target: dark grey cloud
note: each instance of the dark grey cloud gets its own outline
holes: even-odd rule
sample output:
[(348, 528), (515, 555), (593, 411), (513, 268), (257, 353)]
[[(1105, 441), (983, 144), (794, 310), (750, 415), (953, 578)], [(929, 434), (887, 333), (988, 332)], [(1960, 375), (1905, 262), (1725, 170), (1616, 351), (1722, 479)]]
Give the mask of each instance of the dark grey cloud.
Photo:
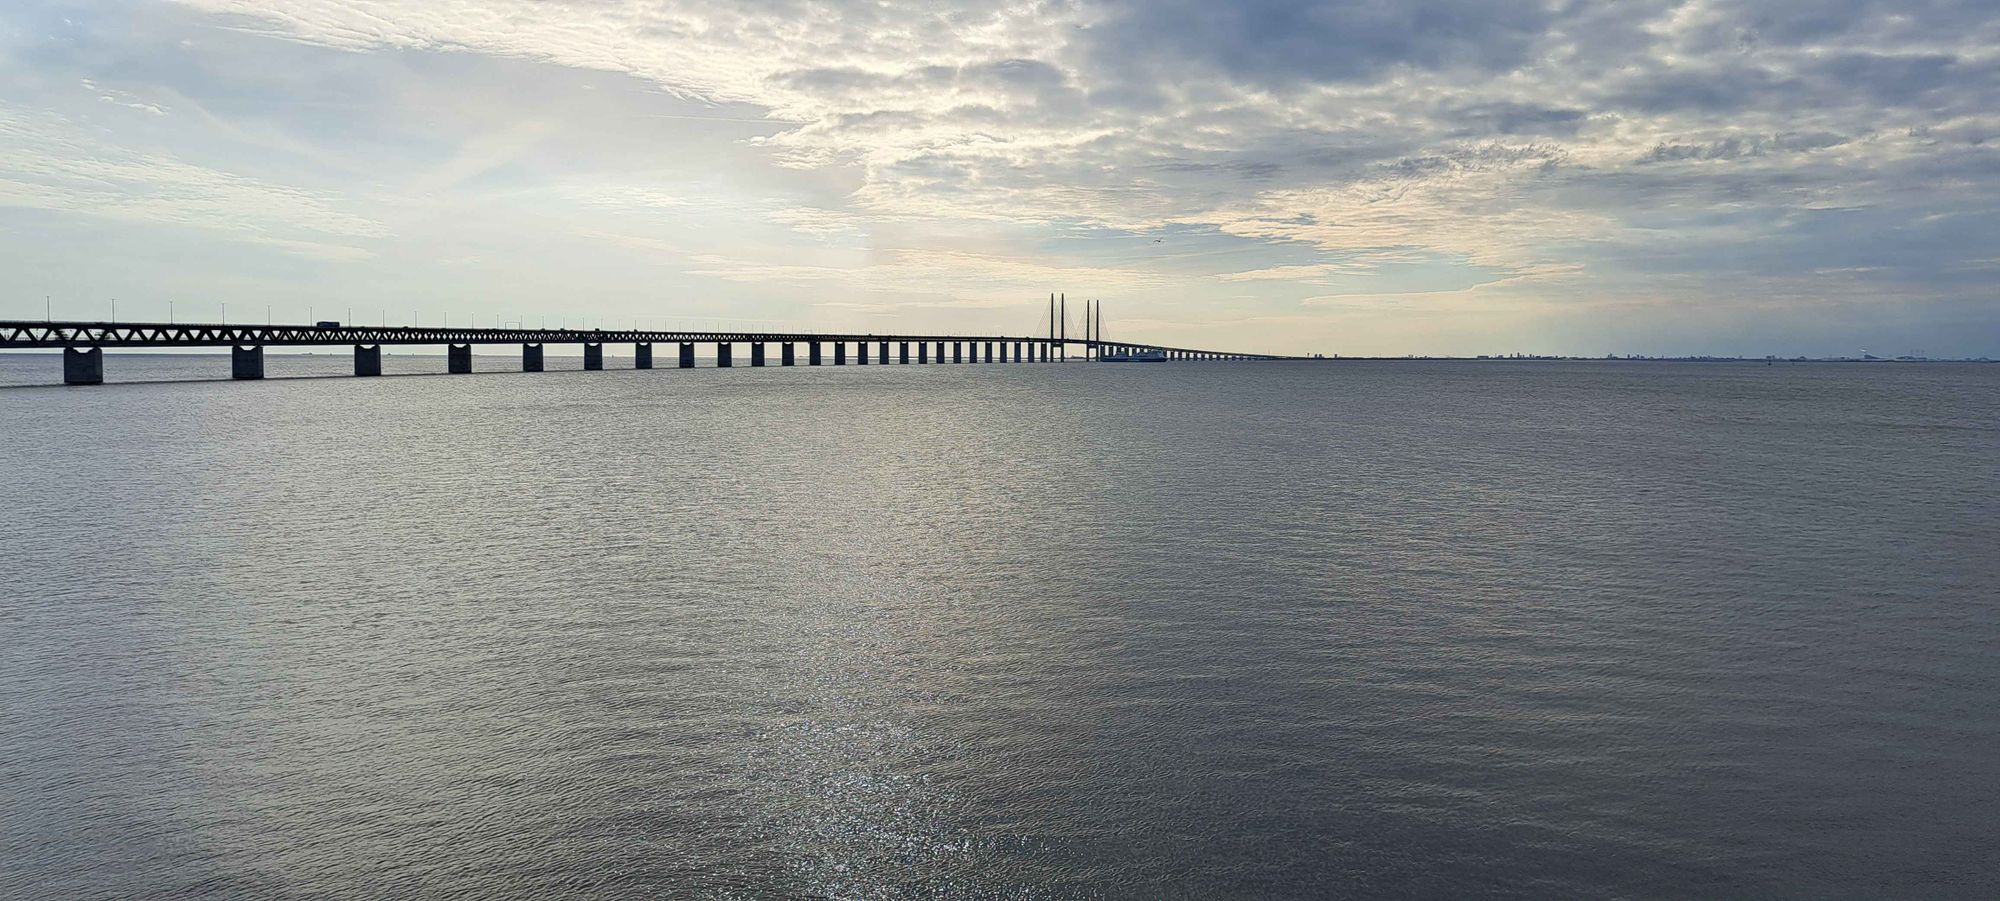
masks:
[(1500, 101), (1464, 105), (1445, 109), (1437, 113), (1438, 117), (1451, 125), (1450, 137), (1482, 137), (1492, 135), (1524, 135), (1557, 137), (1575, 135), (1590, 114), (1586, 110), (1575, 108), (1551, 107), (1526, 102)]
[(1713, 141), (1689, 143), (1660, 143), (1638, 160), (1639, 164), (1682, 161), (1731, 160), (1742, 159), (1780, 152), (1804, 152), (1839, 146), (1849, 142), (1851, 138), (1828, 132), (1814, 132), (1731, 137)]
[(1522, 64), (1553, 18), (1547, 4), (1530, 0), (1411, 0), (1407, 2), (1298, 2), (1294, 0), (1120, 0), (1107, 4), (1107, 20), (1087, 31), (1090, 53), (1104, 64), (1167, 80), (1207, 69), (1260, 85), (1287, 86), (1311, 82), (1341, 82), (1376, 79), (1401, 67), (1495, 72)]

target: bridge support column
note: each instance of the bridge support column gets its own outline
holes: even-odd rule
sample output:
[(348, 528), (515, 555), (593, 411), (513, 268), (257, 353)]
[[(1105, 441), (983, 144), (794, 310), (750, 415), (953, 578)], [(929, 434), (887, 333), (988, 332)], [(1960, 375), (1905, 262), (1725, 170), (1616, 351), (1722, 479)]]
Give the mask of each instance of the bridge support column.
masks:
[(766, 365), (766, 349), (765, 342), (759, 341), (754, 341), (750, 343), (751, 351), (751, 358), (750, 365), (753, 367), (762, 367)]
[(447, 364), (447, 371), (451, 374), (467, 374), (472, 372), (471, 346), (469, 343), (464, 345), (454, 344), (448, 345)]
[(685, 369), (695, 367), (695, 345), (690, 342), (680, 342), (678, 349), (678, 367)]
[(539, 343), (531, 344), (525, 342), (522, 346), (522, 372), (544, 372), (544, 345)]
[(833, 342), (834, 354), (834, 359), (833, 366), (845, 365), (846, 361), (846, 342), (842, 341)]
[(994, 342), (988, 341), (984, 343), (984, 363), (990, 363), (994, 362)]
[(263, 346), (240, 347), (232, 345), (232, 379), (260, 379), (264, 378), (263, 353)]
[(890, 342), (886, 341), (879, 342), (878, 350), (878, 360), (879, 364), (888, 365), (890, 356)]
[(378, 376), (382, 374), (381, 361), (381, 348), (378, 344), (369, 346), (359, 345), (354, 346), (354, 376)]
[(722, 368), (733, 367), (733, 351), (732, 344), (728, 342), (717, 342), (717, 367)]
[(791, 366), (795, 365), (795, 351), (794, 342), (787, 341), (781, 343), (781, 366)]
[(100, 347), (79, 348), (75, 347), (65, 347), (63, 355), (64, 373), (64, 383), (74, 385), (94, 385), (103, 383), (103, 353)]
[(928, 357), (929, 342), (918, 342), (918, 364), (926, 364), (929, 362)]
[[(962, 362), (962, 342), (952, 342), (952, 348), (951, 361), (956, 364)], [(943, 357), (942, 350), (940, 350), (940, 360), (942, 363)]]
[(649, 370), (653, 368), (653, 345), (649, 342), (637, 342), (634, 347), (635, 351), (634, 364), (635, 369)]
[(858, 341), (855, 346), (857, 363), (859, 365), (867, 365), (870, 361), (871, 352), (867, 341)]
[(808, 342), (809, 348), (809, 365), (814, 366), (822, 365), (822, 345), (820, 341), (815, 340)]
[(584, 343), (584, 371), (599, 371), (603, 369), (603, 345), (599, 343)]

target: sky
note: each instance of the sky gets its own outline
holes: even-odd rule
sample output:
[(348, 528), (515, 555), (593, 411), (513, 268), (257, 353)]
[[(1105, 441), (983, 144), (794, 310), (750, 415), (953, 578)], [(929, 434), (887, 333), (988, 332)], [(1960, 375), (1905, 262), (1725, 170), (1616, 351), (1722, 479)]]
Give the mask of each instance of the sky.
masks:
[(2000, 5), (1991, 0), (1360, 0), (1349, 2), (854, 0), (185, 0), (142, 3), (9, 0), (0, 19), (0, 317), (146, 320), (343, 321), (1044, 334), (1050, 292), (1103, 302), (1107, 338), (1249, 351), (1365, 355), (1500, 353), (2000, 356)]

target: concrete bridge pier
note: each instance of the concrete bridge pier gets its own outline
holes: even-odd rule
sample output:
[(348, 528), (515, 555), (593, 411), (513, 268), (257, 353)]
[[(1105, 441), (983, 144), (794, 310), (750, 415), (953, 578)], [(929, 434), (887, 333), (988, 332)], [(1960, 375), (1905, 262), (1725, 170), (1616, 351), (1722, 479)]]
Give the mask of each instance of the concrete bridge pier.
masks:
[(920, 365), (929, 363), (928, 354), (929, 342), (918, 342), (918, 362)]
[(232, 346), (232, 379), (260, 379), (264, 378), (263, 350), (262, 345), (247, 347)]
[(821, 342), (815, 340), (809, 342), (809, 365), (814, 366), (822, 365), (822, 347)]
[(846, 361), (846, 342), (842, 341), (833, 342), (834, 354), (834, 359), (833, 366), (845, 365)]
[(955, 364), (963, 362), (962, 355), (962, 342), (952, 342), (952, 362)]
[(994, 342), (987, 340), (984, 344), (984, 363), (994, 363)]
[(635, 347), (635, 369), (649, 370), (653, 368), (653, 345), (649, 342), (636, 342)]
[(684, 369), (693, 368), (695, 364), (694, 352), (695, 348), (692, 342), (681, 342), (678, 348), (678, 367)]
[(867, 341), (857, 341), (855, 345), (857, 365), (867, 365), (870, 361), (870, 356), (871, 352)]
[(544, 345), (538, 343), (534, 344), (523, 343), (522, 348), (522, 372), (544, 372)]
[(378, 376), (382, 374), (381, 361), (381, 346), (377, 345), (355, 345), (354, 350), (354, 375), (359, 376)]
[(750, 365), (753, 367), (762, 367), (766, 365), (766, 349), (765, 342), (757, 341), (750, 342), (751, 352)]
[(103, 353), (100, 347), (79, 348), (75, 347), (65, 347), (63, 356), (64, 368), (64, 383), (74, 385), (94, 385), (103, 383)]
[(791, 366), (795, 365), (795, 351), (794, 342), (781, 342), (781, 366)]
[(603, 343), (592, 343), (586, 342), (583, 347), (584, 353), (584, 371), (599, 371), (603, 369)]
[(935, 353), (934, 357), (935, 361), (940, 364), (944, 363), (946, 358), (945, 349), (945, 342), (939, 341), (935, 343)]
[(471, 344), (448, 344), (447, 372), (451, 374), (468, 374), (472, 372), (472, 363)]
[(730, 342), (717, 342), (717, 367), (722, 368), (733, 367), (733, 349)]
[(886, 341), (879, 342), (878, 350), (878, 360), (879, 364), (888, 365), (890, 356), (890, 342)]

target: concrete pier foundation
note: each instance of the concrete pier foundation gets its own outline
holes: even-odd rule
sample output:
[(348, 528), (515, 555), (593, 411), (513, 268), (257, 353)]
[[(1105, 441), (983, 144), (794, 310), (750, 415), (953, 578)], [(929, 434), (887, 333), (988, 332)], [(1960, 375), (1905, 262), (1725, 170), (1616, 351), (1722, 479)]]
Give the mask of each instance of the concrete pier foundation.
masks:
[(781, 342), (781, 366), (791, 366), (795, 365), (795, 351), (794, 342)]
[(753, 367), (762, 367), (766, 365), (766, 349), (765, 342), (757, 341), (750, 344), (751, 352), (750, 365)]
[(952, 342), (952, 353), (951, 357), (954, 364), (963, 362), (962, 352), (963, 348), (962, 342)]
[(833, 365), (844, 365), (846, 361), (846, 342), (842, 341), (833, 342), (834, 354), (834, 361)]
[(898, 364), (907, 364), (910, 362), (909, 355), (909, 342), (905, 341), (898, 344)]
[(990, 363), (994, 362), (994, 342), (988, 341), (984, 343), (984, 363)]
[(929, 342), (918, 342), (918, 364), (924, 364), (928, 363), (928, 354)]
[(584, 371), (599, 371), (603, 369), (603, 343), (585, 343), (583, 347), (584, 353)]
[(692, 342), (681, 342), (678, 348), (678, 368), (693, 368), (695, 364), (695, 348)]
[(935, 354), (934, 358), (937, 363), (942, 363), (946, 360), (945, 351), (945, 343), (941, 341), (935, 343)]
[(530, 344), (524, 343), (522, 347), (522, 372), (544, 372), (544, 344)]
[(634, 368), (648, 370), (654, 368), (653, 361), (653, 347), (651, 343), (645, 342), (635, 343)]
[(867, 365), (870, 361), (870, 350), (867, 342), (861, 341), (855, 343), (857, 365)]
[(262, 379), (264, 375), (264, 358), (262, 346), (242, 347), (232, 346), (232, 379)]
[(885, 365), (889, 363), (890, 349), (890, 342), (886, 341), (881, 341), (878, 345), (878, 362)]
[(808, 342), (809, 350), (809, 365), (814, 366), (822, 365), (822, 347), (821, 342), (815, 340)]
[(354, 350), (354, 375), (359, 376), (378, 376), (382, 374), (381, 357), (381, 346), (377, 345), (355, 345)]
[(451, 374), (467, 374), (472, 372), (472, 349), (470, 344), (449, 344), (448, 349), (447, 371)]
[(98, 347), (81, 348), (65, 346), (63, 355), (64, 373), (64, 384), (87, 385), (101, 384), (103, 380), (103, 350)]
[(727, 342), (717, 342), (717, 367), (733, 367), (733, 349), (731, 343)]

